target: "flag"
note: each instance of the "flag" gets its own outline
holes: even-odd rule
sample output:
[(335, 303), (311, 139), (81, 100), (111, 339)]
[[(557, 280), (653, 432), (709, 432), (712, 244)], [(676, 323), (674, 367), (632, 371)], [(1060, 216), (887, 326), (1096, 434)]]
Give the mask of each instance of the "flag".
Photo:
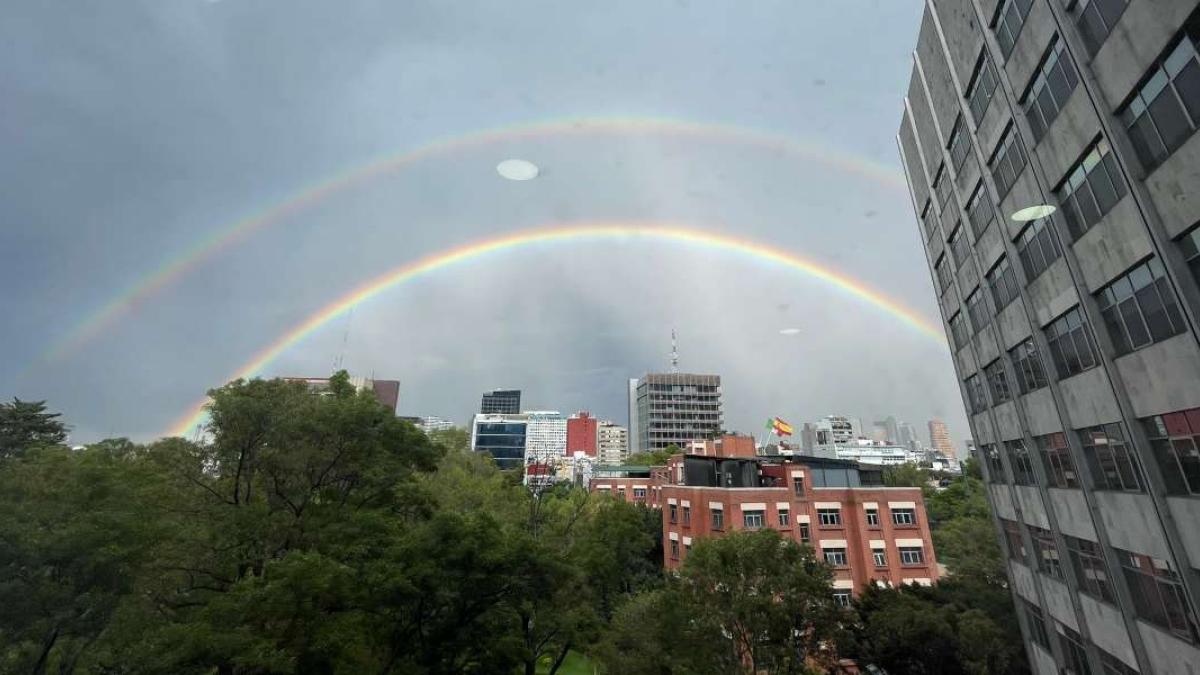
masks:
[(772, 430), (779, 436), (789, 436), (793, 434), (793, 427), (779, 417), (775, 417), (771, 422)]

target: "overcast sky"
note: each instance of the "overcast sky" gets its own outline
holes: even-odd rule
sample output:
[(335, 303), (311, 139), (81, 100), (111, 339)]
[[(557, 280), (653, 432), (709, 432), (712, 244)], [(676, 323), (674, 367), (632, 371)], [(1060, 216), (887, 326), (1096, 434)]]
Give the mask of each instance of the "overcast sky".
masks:
[[(510, 231), (580, 221), (661, 221), (766, 243), (817, 260), (874, 288), (941, 325), (894, 142), (922, 5), (916, 1), (768, 1), (448, 2), (245, 0), (146, 0), (142, 2), (30, 2), (9, 6), (0, 25), (0, 364), (0, 395), (46, 400), (72, 424), (77, 443), (114, 435), (153, 439), (194, 402), (307, 315), (372, 277), (419, 257)], [(892, 414), (923, 428), (930, 417), (944, 417), (959, 444), (967, 430), (948, 350), (887, 313), (807, 276), (743, 256), (666, 242), (583, 241), (526, 247), (448, 268), (391, 289), (320, 329), (267, 366), (264, 375), (324, 375), (339, 358), (352, 373), (402, 380), (400, 413), (467, 419), (485, 388), (521, 387), (527, 408), (590, 411), (625, 422), (627, 378), (667, 368), (672, 326), (679, 332), (680, 369), (723, 376), (727, 426), (756, 433), (768, 415), (798, 423), (836, 412), (874, 420)], [(406, 167), (340, 190), (252, 233), (142, 300), (99, 335), (49, 360), (45, 352), (106, 303), (223, 228), (373, 159), (489, 129), (581, 117), (669, 119), (754, 130), (779, 142), (749, 142), (750, 135), (657, 133), (644, 127), (569, 134), (535, 133), (484, 143), (452, 145)], [(510, 156), (535, 161), (543, 174), (530, 182), (506, 182), (493, 167)]]

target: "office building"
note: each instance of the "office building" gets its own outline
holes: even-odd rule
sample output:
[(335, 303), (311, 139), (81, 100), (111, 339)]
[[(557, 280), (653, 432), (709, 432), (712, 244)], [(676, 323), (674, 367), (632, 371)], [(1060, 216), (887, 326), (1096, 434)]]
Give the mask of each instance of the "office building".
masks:
[(527, 415), (517, 414), (484, 414), (480, 413), (473, 416), (471, 431), (471, 447), (473, 451), (490, 455), (501, 469), (518, 469), (524, 464), (527, 431), (529, 419)]
[(436, 431), (440, 431), (452, 429), (455, 425), (450, 420), (436, 416), (425, 416), (420, 418), (419, 427), (427, 434)]
[(484, 414), (519, 414), (521, 410), (521, 390), (496, 389), (490, 392), (485, 392), (482, 397), (480, 412)]
[(625, 466), (618, 465), (597, 467), (589, 483), (589, 489), (594, 492), (611, 496), (622, 501), (641, 505), (651, 508), (661, 508), (660, 498), (662, 487), (667, 484), (667, 467)]
[(898, 423), (894, 417), (890, 416), (884, 420), (876, 421), (874, 423), (876, 431), (879, 437), (876, 439), (892, 445), (900, 444), (900, 435)]
[(900, 445), (914, 451), (920, 451), (922, 447), (915, 428), (909, 423), (905, 422), (901, 422), (898, 426), (899, 437), (898, 441)]
[(603, 421), (598, 424), (597, 431), (598, 462), (603, 465), (618, 465), (623, 463), (628, 453), (628, 434), (626, 428), (609, 421)]
[(675, 570), (685, 561), (694, 542), (705, 537), (719, 537), (736, 530), (771, 528), (796, 541), (813, 546), (819, 556), (834, 568), (833, 592), (840, 603), (848, 605), (851, 597), (873, 581), (889, 586), (912, 583), (931, 585), (939, 576), (920, 488), (884, 488), (881, 471), (842, 461), (811, 457), (733, 458), (675, 455), (658, 475), (665, 480), (658, 497), (663, 509), (664, 565)]
[(714, 438), (721, 433), (723, 422), (720, 376), (679, 373), (651, 373), (638, 380), (630, 380), (630, 440), (635, 452), (643, 452), (661, 450), (672, 444), (680, 447), (693, 440)]
[(1036, 673), (1196, 673), (1200, 668), (1197, 604), (1200, 600), (1200, 345), (1197, 340), (1200, 202), (1200, 13), (1198, 0), (931, 0), (926, 3), (898, 137), (918, 224), (982, 467), (1032, 667)]
[(564, 461), (567, 457), (566, 449), (567, 421), (558, 411), (528, 411), (524, 414), (527, 419), (524, 460), (525, 466), (525, 481), (527, 485), (542, 484), (556, 482), (567, 469)]
[(847, 445), (863, 437), (860, 421), (856, 418), (834, 415), (829, 415), (813, 423), (806, 423), (802, 431), (802, 444), (803, 452), (807, 455), (831, 458), (836, 458), (836, 447)]
[(575, 452), (580, 452), (589, 457), (596, 457), (598, 448), (598, 421), (586, 411), (580, 411), (566, 420), (566, 456), (574, 456)]
[(858, 439), (846, 443), (833, 446), (835, 458), (854, 461), (870, 465), (892, 465), (908, 463), (922, 463), (925, 459), (925, 452), (904, 446), (866, 439)]
[(958, 457), (954, 444), (951, 439), (947, 428), (944, 422), (937, 419), (933, 419), (928, 422), (931, 450), (951, 458)]
[[(350, 377), (351, 383), (357, 391), (370, 391), (379, 403), (385, 406), (394, 414), (398, 408), (400, 384), (398, 380), (380, 380), (363, 377)], [(290, 382), (298, 382), (306, 384), (310, 390), (321, 393), (327, 391), (329, 386), (329, 378), (291, 377), (284, 377), (283, 380)]]

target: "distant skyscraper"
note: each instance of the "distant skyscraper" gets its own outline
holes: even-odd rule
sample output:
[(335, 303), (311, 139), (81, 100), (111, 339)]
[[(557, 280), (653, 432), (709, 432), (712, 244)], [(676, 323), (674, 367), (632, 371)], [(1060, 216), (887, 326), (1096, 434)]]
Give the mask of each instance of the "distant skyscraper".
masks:
[(627, 450), (630, 454), (642, 452), (639, 442), (640, 434), (639, 435), (638, 404), (637, 399), (638, 381), (635, 377), (628, 380), (628, 418), (627, 422), (628, 438), (628, 445)]
[(569, 417), (566, 423), (566, 456), (572, 456), (577, 452), (581, 452), (588, 456), (593, 457), (597, 456), (597, 443), (598, 439), (597, 430), (598, 421), (586, 411), (581, 411)]
[(898, 426), (898, 431), (899, 437), (898, 441), (900, 445), (914, 451), (919, 449), (920, 444), (919, 439), (914, 427), (910, 424), (906, 422), (901, 422)]
[(521, 390), (513, 390), (497, 389), (490, 392), (485, 392), (482, 397), (480, 412), (486, 414), (516, 414), (520, 413)]
[(957, 453), (953, 443), (950, 438), (947, 428), (944, 422), (938, 419), (933, 419), (928, 422), (931, 448), (935, 451), (939, 452), (950, 458), (957, 458)]
[(886, 443), (895, 445), (900, 443), (900, 435), (897, 421), (894, 417), (890, 416), (885, 419), (874, 423), (877, 430), (881, 431), (881, 436), (880, 440)]
[(473, 416), (471, 432), (471, 447), (476, 452), (490, 455), (501, 469), (513, 469), (521, 467), (524, 462), (528, 416), (520, 414), (481, 414)]
[(609, 421), (602, 421), (597, 428), (597, 440), (599, 463), (606, 465), (618, 465), (623, 463), (628, 451), (628, 436), (626, 428)]
[(692, 440), (714, 438), (721, 433), (723, 422), (720, 377), (716, 375), (677, 373), (651, 373), (639, 380), (631, 380), (631, 421), (636, 420), (636, 448), (641, 452), (659, 450), (673, 444), (681, 447)]

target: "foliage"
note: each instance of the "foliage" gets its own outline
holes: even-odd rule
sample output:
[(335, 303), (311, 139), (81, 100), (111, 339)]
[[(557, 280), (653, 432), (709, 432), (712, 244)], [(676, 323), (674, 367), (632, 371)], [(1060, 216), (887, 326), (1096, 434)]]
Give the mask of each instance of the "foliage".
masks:
[(914, 463), (908, 463), (885, 466), (883, 470), (883, 476), (884, 484), (889, 487), (925, 487), (929, 481), (930, 475), (929, 471)]
[(670, 457), (683, 452), (681, 448), (674, 444), (669, 444), (668, 446), (660, 450), (640, 452), (628, 455), (625, 460), (625, 464), (633, 466), (658, 466), (665, 465)]
[(66, 428), (58, 419), (61, 414), (46, 412), (45, 401), (23, 401), (15, 397), (11, 403), (0, 403), (0, 460), (19, 456), (37, 447), (57, 445), (63, 443), (67, 437)]
[(462, 453), (470, 450), (470, 434), (467, 430), (457, 427), (435, 430), (429, 433), (430, 440), (436, 445), (442, 448), (445, 453)]

